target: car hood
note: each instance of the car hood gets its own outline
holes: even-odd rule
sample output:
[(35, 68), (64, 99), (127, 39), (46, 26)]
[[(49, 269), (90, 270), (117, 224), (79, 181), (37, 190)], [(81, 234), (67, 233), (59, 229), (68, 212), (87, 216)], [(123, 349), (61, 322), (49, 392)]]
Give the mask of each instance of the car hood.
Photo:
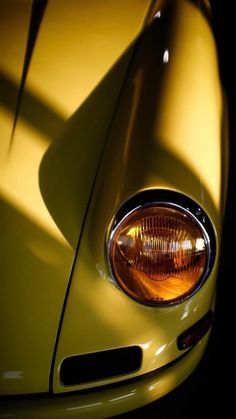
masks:
[(2, 332), (0, 364), (0, 391), (5, 394), (43, 392), (49, 390), (49, 377), (58, 328), (78, 244), (100, 161), (121, 88), (129, 63), (135, 41), (141, 29), (150, 4), (149, 1), (92, 2), (66, 1), (51, 0), (50, 2), (32, 2), (1, 2), (1, 36), (3, 46), (1, 57), (1, 110), (4, 118), (1, 124), (0, 185), (1, 237), (0, 251), (1, 283), (0, 319)]

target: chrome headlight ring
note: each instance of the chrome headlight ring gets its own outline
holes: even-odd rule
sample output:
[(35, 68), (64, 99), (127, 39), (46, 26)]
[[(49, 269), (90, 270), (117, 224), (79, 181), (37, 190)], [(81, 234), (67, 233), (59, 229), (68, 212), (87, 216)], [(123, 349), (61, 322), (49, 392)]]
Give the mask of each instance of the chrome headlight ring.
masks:
[(127, 295), (144, 304), (159, 306), (167, 306), (180, 303), (189, 298), (200, 288), (207, 278), (215, 260), (216, 241), (213, 227), (207, 214), (191, 199), (175, 191), (159, 190), (148, 190), (140, 193), (124, 204), (117, 213), (114, 220), (108, 237), (107, 248), (109, 266), (113, 280)]

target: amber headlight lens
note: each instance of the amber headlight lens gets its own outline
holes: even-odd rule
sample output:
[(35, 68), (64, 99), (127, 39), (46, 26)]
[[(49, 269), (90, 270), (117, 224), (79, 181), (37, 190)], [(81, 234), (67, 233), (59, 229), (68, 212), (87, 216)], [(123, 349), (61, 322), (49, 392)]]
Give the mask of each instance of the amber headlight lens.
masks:
[(180, 302), (192, 294), (202, 283), (209, 261), (209, 241), (206, 232), (197, 219), (188, 211), (178, 206), (161, 204), (150, 204), (129, 212), (115, 227), (112, 232), (109, 244), (109, 261), (113, 277), (118, 284), (127, 294), (143, 303), (162, 305)]

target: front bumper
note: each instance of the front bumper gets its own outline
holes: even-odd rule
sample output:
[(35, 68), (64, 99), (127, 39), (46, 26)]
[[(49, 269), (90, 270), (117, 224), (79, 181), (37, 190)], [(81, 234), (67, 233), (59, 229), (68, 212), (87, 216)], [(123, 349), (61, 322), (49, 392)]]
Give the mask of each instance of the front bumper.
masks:
[(109, 388), (93, 392), (86, 393), (74, 393), (63, 395), (48, 395), (27, 397), (9, 398), (1, 401), (0, 408), (0, 418), (6, 418), (13, 417), (21, 419), (33, 418), (38, 419), (44, 418), (51, 419), (77, 418), (82, 419), (98, 419), (106, 418), (132, 410), (152, 402), (168, 393), (184, 381), (192, 372), (199, 362), (204, 352), (209, 336), (209, 331), (200, 342), (176, 362), (169, 367), (156, 374), (147, 374), (142, 377), (138, 377), (137, 381), (129, 382), (123, 385), (109, 387)]

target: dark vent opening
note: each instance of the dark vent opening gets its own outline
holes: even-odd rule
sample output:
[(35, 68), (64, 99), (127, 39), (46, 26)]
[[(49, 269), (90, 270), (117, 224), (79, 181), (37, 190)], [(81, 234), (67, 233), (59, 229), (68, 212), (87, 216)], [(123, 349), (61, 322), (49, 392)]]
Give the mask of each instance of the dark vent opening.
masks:
[(92, 353), (74, 356), (64, 359), (61, 365), (60, 375), (62, 384), (67, 385), (72, 385), (86, 383), (92, 381), (99, 380), (120, 375), (132, 373), (141, 367), (142, 357), (142, 352), (141, 348), (137, 346), (115, 349)]

